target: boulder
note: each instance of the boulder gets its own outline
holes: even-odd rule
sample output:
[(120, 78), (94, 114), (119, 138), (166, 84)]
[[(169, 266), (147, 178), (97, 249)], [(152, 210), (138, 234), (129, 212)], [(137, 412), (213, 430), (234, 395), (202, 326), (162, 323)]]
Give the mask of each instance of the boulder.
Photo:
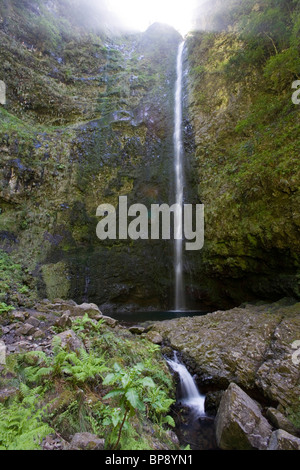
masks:
[(278, 410), (274, 408), (268, 408), (267, 413), (266, 411), (266, 416), (269, 421), (276, 429), (280, 429), (285, 431), (290, 434), (296, 435), (298, 432), (297, 428), (293, 425), (289, 419)]
[(92, 319), (98, 320), (103, 317), (103, 316), (100, 310), (97, 305), (92, 303), (88, 304), (89, 303), (84, 303), (80, 305), (69, 305), (68, 307), (68, 311), (70, 311), (70, 315), (74, 317), (83, 316), (86, 314)]
[(21, 326), (21, 327), (16, 330), (16, 334), (18, 335), (27, 336), (33, 334), (35, 331), (35, 327), (32, 325), (28, 323), (26, 323)]
[(25, 316), (24, 312), (20, 311), (14, 311), (10, 313), (10, 317), (14, 320), (16, 321), (23, 322), (25, 321)]
[(15, 342), (11, 345), (8, 345), (7, 348), (9, 353), (21, 353), (27, 351), (29, 351), (33, 349), (33, 345), (32, 341), (28, 341), (22, 340), (20, 341)]
[(46, 302), (40, 303), (36, 305), (36, 309), (45, 312), (56, 312), (57, 314), (61, 312), (67, 312), (70, 316), (74, 317), (83, 316), (86, 314), (91, 318), (98, 320), (102, 317), (102, 313), (97, 305), (92, 303), (84, 303), (78, 306), (73, 300), (65, 301), (60, 299), (56, 299), (55, 303)]
[(31, 325), (35, 327), (36, 328), (38, 328), (41, 322), (36, 318), (32, 316), (26, 321), (26, 323)]
[[(70, 299), (71, 300), (65, 300), (57, 298), (53, 300), (53, 303), (58, 304), (62, 304), (70, 306), (70, 305), (75, 306), (77, 305), (76, 302)], [(45, 300), (46, 304), (48, 302), (49, 304), (49, 302), (46, 298)]]
[(55, 323), (55, 326), (59, 327), (64, 329), (68, 327), (69, 329), (72, 325), (72, 321), (70, 317), (70, 311), (66, 311)]
[(146, 338), (154, 344), (159, 345), (163, 342), (163, 338), (157, 331), (151, 330), (146, 334)]
[(299, 379), (299, 366), (293, 359), (294, 350), (293, 345), (300, 337), (300, 305), (299, 303), (294, 306), (295, 312), (295, 317), (284, 315), (284, 308), (282, 312), (283, 317), (275, 329), (269, 346), (266, 350), (265, 359), (257, 371), (255, 383), (257, 387), (261, 389), (266, 397), (275, 402), (278, 402), (283, 410), (288, 410), (297, 413), (299, 409), (300, 384)]
[(43, 330), (39, 329), (37, 329), (33, 334), (33, 338), (36, 339), (40, 339), (45, 337), (45, 332)]
[(107, 316), (101, 316), (101, 320), (105, 321), (104, 322), (104, 323), (113, 328), (118, 324), (118, 321), (117, 320)]
[(40, 301), (34, 306), (35, 310), (42, 312), (59, 312), (68, 310), (70, 306), (74, 306), (78, 305), (73, 301), (71, 300), (69, 301), (60, 299), (56, 299), (52, 302), (51, 303), (49, 299), (45, 299)]
[(132, 326), (134, 327), (130, 327), (129, 330), (132, 334), (139, 335), (143, 334), (144, 333), (146, 329), (144, 327), (138, 326)]
[(7, 348), (5, 342), (4, 342), (0, 340), (0, 365), (6, 365), (6, 358)]
[(17, 395), (18, 391), (18, 389), (13, 387), (10, 388), (0, 389), (0, 403), (4, 403), (8, 400)]
[(61, 346), (63, 349), (67, 349), (71, 351), (76, 351), (80, 349), (84, 349), (84, 345), (83, 343), (77, 336), (73, 330), (67, 330), (55, 336), (54, 337), (52, 341), (52, 345), (55, 338), (60, 338), (61, 342)]
[(59, 450), (59, 451), (63, 450), (67, 450), (68, 444), (60, 438), (53, 435), (49, 435), (43, 440), (42, 445), (42, 450), (52, 451), (55, 450)]
[(216, 433), (217, 443), (220, 448), (224, 450), (249, 450), (253, 449), (266, 450), (272, 433), (272, 428), (268, 422), (263, 416), (260, 408), (257, 403), (253, 400), (239, 387), (235, 384), (231, 383), (222, 398), (216, 419)]
[(101, 439), (94, 435), (87, 432), (82, 432), (84, 433), (78, 433), (74, 435), (70, 444), (69, 450), (104, 450), (105, 444), (105, 440)]
[(285, 431), (280, 429), (272, 433), (268, 448), (267, 450), (300, 450), (300, 439), (290, 434)]

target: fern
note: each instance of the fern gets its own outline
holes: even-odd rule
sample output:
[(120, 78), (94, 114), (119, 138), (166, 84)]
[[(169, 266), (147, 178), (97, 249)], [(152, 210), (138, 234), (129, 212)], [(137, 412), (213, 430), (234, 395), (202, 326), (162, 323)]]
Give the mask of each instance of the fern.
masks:
[(53, 431), (47, 424), (39, 425), (36, 422), (36, 426), (34, 429), (24, 432), (19, 436), (15, 440), (6, 450), (41, 450), (41, 443), (43, 439)]
[[(105, 359), (103, 354), (97, 357), (92, 352), (88, 353), (82, 348), (79, 353), (73, 352), (69, 352), (61, 348), (58, 342), (54, 347), (55, 354), (53, 358), (46, 357), (43, 353), (39, 355), (37, 363), (24, 369), (24, 378), (27, 384), (43, 384), (50, 379), (59, 376), (68, 376), (69, 380), (72, 380), (76, 383), (81, 383), (93, 379), (98, 375), (101, 377), (103, 373), (108, 370), (105, 364)], [(27, 360), (31, 357), (26, 355), (26, 356)]]
[(92, 416), (88, 416), (87, 419), (88, 423), (90, 424), (91, 430), (94, 435), (98, 435), (100, 432), (100, 426), (98, 421)]
[(71, 377), (69, 378), (75, 382), (82, 383), (93, 379), (98, 375), (102, 378), (102, 374), (108, 370), (105, 364), (105, 360), (104, 355), (97, 357), (92, 353), (88, 353), (82, 348), (79, 353), (79, 357), (74, 353), (70, 353), (66, 356), (62, 369), (63, 373)]
[(39, 384), (43, 383), (45, 378), (48, 378), (52, 371), (51, 364), (51, 358), (47, 357), (46, 354), (40, 351), (36, 351), (34, 352), (30, 352), (23, 356), (23, 361), (30, 365), (23, 370), (24, 379), (26, 383), (35, 384)]
[(146, 397), (146, 402), (149, 404), (151, 409), (154, 413), (154, 414), (158, 414), (165, 413), (169, 411), (170, 407), (175, 401), (167, 396), (167, 394), (159, 387), (155, 387), (157, 388), (153, 388), (149, 389), (147, 399)]
[(38, 384), (43, 382), (46, 378), (50, 378), (49, 377), (52, 372), (52, 367), (41, 367), (35, 366), (37, 367), (30, 366), (25, 369), (25, 376), (26, 382), (34, 384)]
[(0, 314), (9, 312), (10, 311), (15, 309), (15, 307), (8, 305), (4, 302), (0, 302)]
[(82, 318), (80, 317), (74, 319), (72, 323), (72, 330), (77, 334), (82, 337), (82, 336), (85, 337), (85, 332), (88, 331), (93, 333), (97, 333), (101, 330), (103, 323), (104, 325), (104, 321), (105, 320), (101, 319), (98, 321), (96, 321), (92, 319), (87, 315), (89, 314), (85, 314)]
[(59, 336), (55, 336), (52, 341), (52, 349), (55, 357), (56, 356), (62, 351), (61, 343), (62, 341), (60, 337)]
[(24, 397), (21, 403), (16, 401), (7, 408), (0, 402), (0, 449), (5, 450), (35, 450), (39, 449), (42, 441), (46, 436), (53, 432), (53, 429), (47, 424), (43, 422), (43, 416), (45, 413), (45, 409), (39, 409), (38, 404), (41, 391), (41, 387), (31, 390), (25, 385), (21, 383), (20, 388), (21, 393)]

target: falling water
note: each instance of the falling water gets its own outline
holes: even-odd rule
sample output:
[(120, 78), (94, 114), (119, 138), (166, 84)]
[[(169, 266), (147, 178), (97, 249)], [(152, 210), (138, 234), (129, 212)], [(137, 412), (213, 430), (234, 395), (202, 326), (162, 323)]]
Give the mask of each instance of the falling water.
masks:
[(181, 404), (191, 409), (196, 416), (197, 417), (201, 417), (205, 416), (205, 410), (204, 405), (205, 401), (205, 397), (200, 394), (191, 374), (190, 374), (185, 366), (179, 362), (175, 351), (174, 356), (174, 360), (167, 359), (167, 362), (173, 371), (178, 373), (180, 380), (180, 384), (182, 399), (180, 400)]
[(183, 197), (183, 153), (182, 130), (182, 84), (183, 72), (182, 67), (183, 59), (184, 41), (179, 46), (177, 60), (177, 77), (175, 93), (175, 121), (174, 138), (175, 168), (175, 183), (176, 203), (180, 209), (178, 215), (179, 222), (176, 227), (175, 232), (175, 310), (177, 311), (184, 310), (185, 306), (183, 276), (183, 226), (182, 219)]

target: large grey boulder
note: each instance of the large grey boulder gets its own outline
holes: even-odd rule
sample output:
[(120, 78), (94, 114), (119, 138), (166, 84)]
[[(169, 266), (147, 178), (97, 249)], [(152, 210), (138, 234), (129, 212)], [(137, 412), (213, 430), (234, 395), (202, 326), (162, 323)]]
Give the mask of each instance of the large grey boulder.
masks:
[(268, 450), (300, 450), (300, 439), (290, 434), (283, 430), (278, 430), (274, 432), (273, 432), (269, 443)]
[(133, 326), (129, 328), (129, 330), (132, 334), (139, 335), (143, 334), (144, 333), (146, 329), (144, 327), (136, 325), (137, 326)]
[(36, 318), (32, 316), (25, 322), (30, 325), (31, 325), (36, 328), (38, 328), (39, 327), (41, 322)]
[(9, 316), (13, 319), (12, 320), (21, 322), (25, 322), (25, 317), (26, 319), (24, 312), (20, 311), (14, 311), (12, 312), (11, 312)]
[(272, 433), (272, 429), (269, 423), (263, 416), (260, 408), (257, 403), (253, 400), (239, 387), (235, 384), (231, 383), (222, 398), (216, 419), (216, 433), (217, 443), (220, 448), (224, 450), (249, 450), (253, 449), (266, 450)]
[(102, 317), (102, 314), (100, 310), (96, 304), (89, 303), (82, 303), (84, 304), (74, 306), (69, 308), (71, 312), (71, 316), (83, 316), (86, 314), (91, 318), (96, 320)]

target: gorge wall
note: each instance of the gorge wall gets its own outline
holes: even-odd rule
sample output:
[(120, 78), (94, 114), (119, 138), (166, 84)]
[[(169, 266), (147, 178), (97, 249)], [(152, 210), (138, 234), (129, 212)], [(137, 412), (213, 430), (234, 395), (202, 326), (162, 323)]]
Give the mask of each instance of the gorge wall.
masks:
[[(174, 87), (176, 76), (176, 55), (181, 36), (172, 28), (156, 24), (141, 34), (113, 33), (84, 25), (77, 19), (82, 14), (73, 8), (72, 0), (42, 2), (22, 1), (3, 1), (0, 7), (0, 77), (7, 85), (7, 104), (0, 107), (0, 154), (1, 158), (0, 197), (1, 214), (0, 247), (14, 260), (26, 267), (28, 284), (41, 298), (71, 298), (79, 302), (88, 300), (99, 305), (103, 311), (172, 307), (173, 287), (173, 246), (166, 241), (100, 242), (96, 236), (96, 208), (103, 203), (117, 204), (119, 195), (127, 195), (129, 204), (137, 202), (147, 205), (174, 202), (173, 149)], [(239, 53), (252, 46), (238, 34), (239, 16), (211, 32), (195, 32), (187, 37), (185, 56), (185, 108), (184, 131), (186, 162), (186, 202), (204, 203), (206, 210), (205, 248), (200, 252), (186, 253), (185, 268), (187, 291), (190, 303), (200, 307), (204, 304), (229, 306), (257, 298), (299, 297), (299, 164), (299, 108), (291, 103), (291, 84), (297, 73), (297, 56), (285, 45), (277, 44), (277, 55), (271, 40), (264, 39), (262, 57), (242, 62)], [(278, 63), (288, 59), (291, 65), (277, 76)], [(256, 2), (259, 15), (260, 2)]]
[[(170, 203), (173, 198), (173, 114), (177, 48), (182, 37), (172, 28), (155, 24), (143, 34), (119, 35), (112, 36), (105, 32), (90, 33), (77, 29), (58, 4), (49, 2), (37, 9), (33, 7), (34, 2), (10, 2), (9, 14), (2, 6), (1, 51), (1, 75), (8, 87), (7, 106), (1, 109), (1, 157), (4, 163), (1, 172), (1, 247), (18, 258), (30, 269), (40, 296), (70, 298), (80, 301), (88, 299), (110, 310), (129, 303), (134, 308), (168, 306), (172, 288), (172, 248), (167, 242), (153, 241), (115, 241), (100, 242), (96, 236), (96, 210), (99, 204), (109, 203), (117, 207), (119, 195), (127, 195), (129, 205), (138, 202), (150, 207), (151, 203)], [(56, 25), (58, 16), (68, 24), (69, 28), (47, 29), (47, 25)], [(32, 33), (42, 21), (44, 35)], [(26, 19), (19, 31), (16, 27), (22, 16)]]
[(220, 300), (237, 305), (240, 301), (258, 298), (275, 300), (285, 296), (299, 298), (299, 258), (300, 248), (299, 225), (299, 140), (300, 134), (299, 107), (292, 103), (292, 82), (300, 77), (299, 10), (294, 2), (229, 0), (225, 2), (215, 2), (200, 8), (198, 27), (205, 27), (211, 31), (191, 33), (187, 39), (188, 95), (186, 99), (189, 117), (195, 140), (195, 152), (191, 162), (191, 184), (195, 195), (205, 204), (206, 215), (205, 246), (199, 255), (193, 258), (192, 267), (193, 277), (196, 281), (199, 297)]

